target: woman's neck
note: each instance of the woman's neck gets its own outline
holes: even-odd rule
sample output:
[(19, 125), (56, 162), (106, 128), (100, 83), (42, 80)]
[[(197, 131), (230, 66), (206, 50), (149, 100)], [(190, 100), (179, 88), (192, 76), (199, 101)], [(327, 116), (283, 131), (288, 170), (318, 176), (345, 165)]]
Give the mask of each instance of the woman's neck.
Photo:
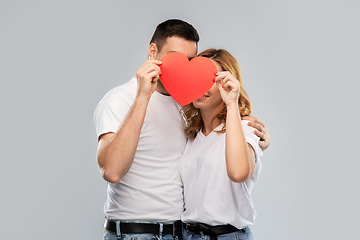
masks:
[(202, 130), (202, 133), (206, 136), (212, 132), (216, 127), (220, 125), (221, 121), (216, 117), (221, 111), (222, 107), (218, 109), (210, 109), (212, 110), (206, 109), (200, 109), (201, 114), (203, 122), (204, 122), (204, 126)]

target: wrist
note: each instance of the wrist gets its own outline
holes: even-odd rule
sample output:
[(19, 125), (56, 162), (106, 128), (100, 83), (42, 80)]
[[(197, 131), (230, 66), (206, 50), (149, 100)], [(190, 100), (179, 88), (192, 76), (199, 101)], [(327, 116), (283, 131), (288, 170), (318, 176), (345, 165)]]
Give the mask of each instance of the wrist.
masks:
[(150, 91), (142, 89), (139, 88), (136, 96), (136, 99), (138, 99), (142, 101), (149, 101), (153, 92), (154, 91)]
[(226, 105), (227, 109), (231, 108), (235, 108), (238, 109), (238, 103), (234, 101), (230, 101), (232, 102), (227, 102)]
[(141, 94), (139, 92), (134, 101), (134, 103), (137, 105), (145, 105), (147, 106), (150, 100), (151, 94)]

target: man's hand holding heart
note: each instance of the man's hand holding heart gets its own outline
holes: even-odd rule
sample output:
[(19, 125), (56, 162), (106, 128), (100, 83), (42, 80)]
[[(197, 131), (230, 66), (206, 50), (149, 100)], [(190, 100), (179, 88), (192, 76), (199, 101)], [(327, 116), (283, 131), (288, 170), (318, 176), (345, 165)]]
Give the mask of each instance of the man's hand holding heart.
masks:
[(157, 82), (161, 73), (161, 70), (159, 66), (163, 63), (162, 62), (157, 60), (148, 60), (137, 70), (136, 75), (138, 82), (138, 96), (143, 97), (147, 98), (145, 99), (150, 99), (150, 98), (152, 94), (155, 90), (157, 85)]

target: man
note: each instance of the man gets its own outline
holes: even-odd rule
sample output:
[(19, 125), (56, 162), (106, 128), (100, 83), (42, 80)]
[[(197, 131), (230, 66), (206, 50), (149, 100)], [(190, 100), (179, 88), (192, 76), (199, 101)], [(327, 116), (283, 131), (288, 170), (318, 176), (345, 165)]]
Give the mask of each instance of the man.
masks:
[[(181, 155), (185, 146), (186, 138), (184, 134), (178, 105), (169, 95), (159, 80), (161, 59), (169, 52), (180, 52), (190, 59), (197, 56), (197, 44), (199, 36), (195, 28), (184, 21), (172, 19), (158, 25), (151, 40), (148, 51), (149, 59), (136, 71), (136, 77), (128, 82), (109, 91), (100, 102), (95, 111), (94, 118), (98, 139), (98, 147), (97, 160), (103, 177), (108, 183), (108, 197), (104, 207), (106, 218), (104, 233), (104, 237), (139, 237), (149, 239), (156, 237), (167, 239), (177, 238), (181, 233), (181, 225), (178, 221), (183, 210), (182, 186), (178, 171), (177, 162)], [(257, 119), (253, 117), (253, 126), (258, 129), (257, 134), (265, 141), (261, 142), (263, 150), (267, 148), (270, 143), (269, 135), (267, 131)]]

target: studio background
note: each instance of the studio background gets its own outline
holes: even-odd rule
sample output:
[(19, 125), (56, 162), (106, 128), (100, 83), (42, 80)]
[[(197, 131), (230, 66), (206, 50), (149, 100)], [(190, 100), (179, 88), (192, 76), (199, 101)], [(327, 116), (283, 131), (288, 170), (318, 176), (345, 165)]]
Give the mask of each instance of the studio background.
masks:
[(252, 196), (258, 215), (252, 230), (256, 240), (344, 239), (357, 237), (359, 206), (358, 174), (359, 114), (359, 71), (359, 1), (342, 0), (288, 1), (284, 0), (168, 1), (71, 0), (51, 1), (0, 0), (0, 36), (1, 172), (0, 239), (22, 238), (31, 239), (102, 239), (103, 205), (106, 199), (106, 182), (101, 178), (95, 158), (97, 143), (92, 114), (97, 104), (107, 91), (129, 80), (147, 58), (148, 44), (157, 24), (169, 18), (180, 18), (194, 25), (200, 35), (199, 52), (211, 47), (226, 49), (238, 59), (244, 83), (253, 103), (253, 114), (265, 123), (272, 136), (272, 143), (262, 159), (263, 169)]

